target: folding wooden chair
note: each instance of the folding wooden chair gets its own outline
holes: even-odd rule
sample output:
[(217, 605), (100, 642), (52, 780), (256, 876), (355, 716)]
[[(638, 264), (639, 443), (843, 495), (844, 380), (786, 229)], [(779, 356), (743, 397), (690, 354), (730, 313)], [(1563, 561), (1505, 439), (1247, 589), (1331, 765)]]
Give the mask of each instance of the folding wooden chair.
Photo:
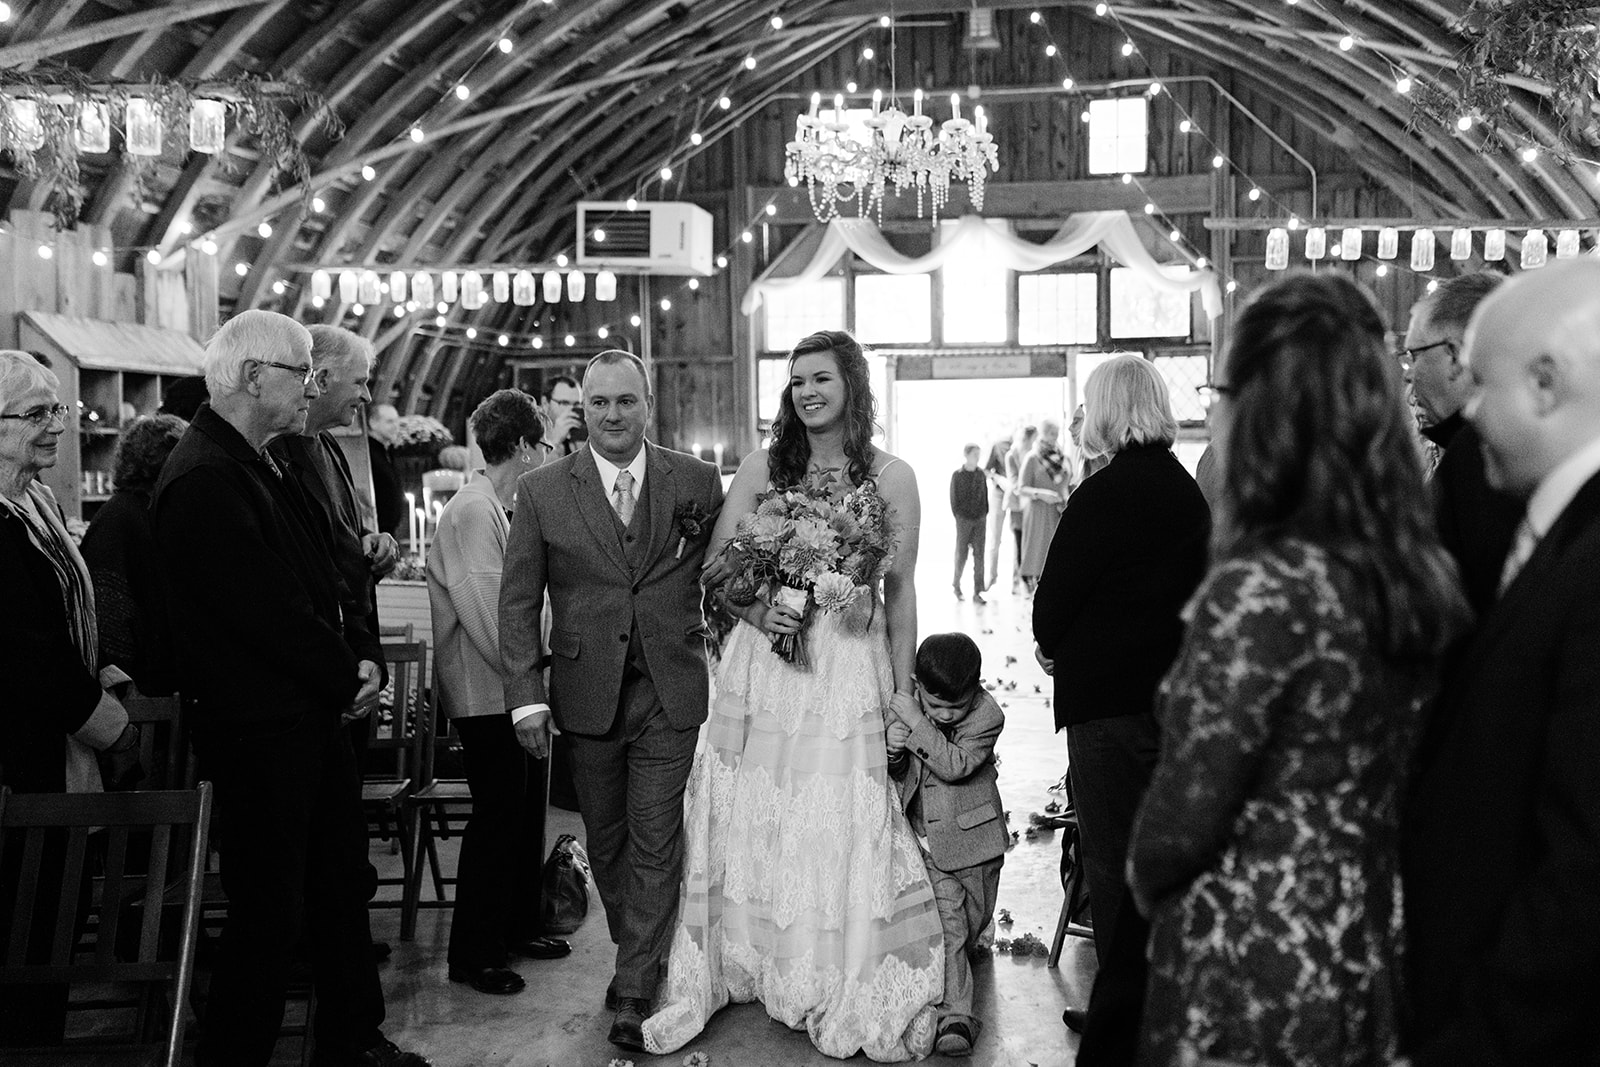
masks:
[(362, 784), (362, 797), (369, 824), (369, 837), (390, 842), (401, 854), (402, 872), (398, 878), (379, 878), (379, 884), (400, 887), (399, 900), (374, 899), (372, 907), (403, 908), (415, 861), (409, 824), (414, 812), (405, 801), (416, 786), (421, 758), (419, 733), (428, 709), (427, 663), (428, 647), (425, 641), (390, 641), (382, 643), (392, 697), (386, 708), (381, 703), (365, 720), (368, 731), (367, 775)]
[[(164, 990), (171, 1017), (165, 1033), (163, 1064), (176, 1067), (180, 1062), (194, 962), (204, 861), (211, 811), (211, 785), (202, 782), (197, 790), (93, 794), (12, 794), (0, 788), (0, 883), (7, 897), (0, 984), (48, 984), (127, 983), (140, 985), (133, 1030), (31, 1051), (43, 1054), (150, 1046), (161, 1041), (156, 1018)], [(128, 872), (130, 836), (149, 835), (147, 874)], [(104, 829), (104, 876), (92, 879), (85, 917), (82, 887), (96, 859), (90, 846)], [(80, 930), (94, 929), (93, 945), (79, 950)]]
[[(465, 779), (439, 779), (437, 773), (439, 752), (459, 747), (459, 739), (450, 731), (449, 720), (441, 716), (438, 699), (434, 699), (419, 731), (420, 764), (417, 787), (406, 801), (412, 811), (409, 824), (412, 837), (410, 851), (415, 859), (405, 895), (406, 905), (402, 911), (401, 938), (407, 942), (414, 937), (419, 908), (453, 908), (454, 900), (446, 896), (446, 886), (455, 884), (457, 878), (443, 874), (435, 840), (445, 840), (462, 828), (472, 809), (471, 792)], [(421, 898), (422, 868), (425, 855), (434, 891), (434, 900), (424, 902)]]
[(1071, 814), (1062, 829), (1064, 901), (1047, 960), (1047, 967), (1058, 967), (1066, 936), (1070, 935), (1093, 940), (1095, 935), (1092, 926), (1082, 923), (1088, 904), (1088, 897), (1077, 818)]
[(163, 697), (133, 696), (122, 701), (130, 720), (140, 728), (139, 760), (146, 773), (134, 787), (140, 790), (160, 790), (194, 788), (195, 769), (188, 752), (187, 738), (182, 723), (181, 702), (177, 694)]
[(386, 624), (380, 623), (378, 635), (381, 639), (397, 640), (404, 643), (412, 643), (415, 639), (414, 624), (410, 623), (398, 624)]

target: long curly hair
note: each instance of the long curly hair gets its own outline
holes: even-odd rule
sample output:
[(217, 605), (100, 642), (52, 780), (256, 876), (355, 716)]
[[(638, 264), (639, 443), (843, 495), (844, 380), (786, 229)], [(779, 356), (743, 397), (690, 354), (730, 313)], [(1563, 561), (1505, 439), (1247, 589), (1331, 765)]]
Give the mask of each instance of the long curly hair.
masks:
[[(869, 370), (862, 346), (847, 331), (820, 331), (803, 338), (789, 354), (790, 370), (802, 356), (823, 353), (833, 354), (845, 387), (844, 450), (848, 460), (848, 475), (853, 484), (862, 484), (869, 478), (876, 454), (872, 441), (876, 418), (876, 402), (871, 389)], [(786, 384), (780, 399), (779, 410), (773, 422), (769, 452), (769, 475), (774, 488), (788, 488), (803, 482), (811, 457), (808, 432), (795, 407), (792, 387)]]
[(1231, 399), (1226, 415), (1221, 494), (1214, 537), (1218, 558), (1291, 537), (1318, 544), (1357, 575), (1358, 613), (1366, 619), (1375, 642), (1393, 662), (1424, 660), (1440, 654), (1468, 616), (1455, 566), (1437, 539), (1396, 362), (1386, 352), (1384, 323), (1372, 299), (1352, 281), (1335, 273), (1296, 272), (1260, 292), (1239, 315), (1220, 381)]

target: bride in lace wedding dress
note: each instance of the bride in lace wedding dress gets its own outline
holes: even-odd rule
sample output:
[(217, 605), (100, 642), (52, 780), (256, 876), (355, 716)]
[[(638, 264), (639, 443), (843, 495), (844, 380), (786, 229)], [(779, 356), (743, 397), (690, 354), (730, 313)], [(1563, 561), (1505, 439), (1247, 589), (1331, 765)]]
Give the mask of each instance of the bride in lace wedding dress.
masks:
[(714, 554), (762, 491), (837, 472), (857, 486), (871, 480), (891, 509), (896, 529), (895, 555), (870, 624), (858, 633), (838, 615), (817, 611), (804, 637), (809, 667), (792, 666), (772, 650), (772, 636), (799, 630), (798, 612), (759, 599), (745, 609), (723, 652), (713, 704), (686, 792), (684, 877), (679, 919), (656, 1012), (643, 1025), (647, 1052), (673, 1052), (701, 1032), (712, 1014), (729, 1002), (761, 1001), (772, 1018), (807, 1033), (818, 1051), (843, 1059), (861, 1052), (879, 1062), (922, 1058), (932, 1046), (944, 975), (941, 930), (931, 886), (887, 771), (883, 710), (897, 685), (909, 691), (916, 640), (913, 580), (919, 515), (914, 477), (908, 465), (872, 447), (873, 402), (862, 348), (846, 333), (829, 331), (805, 338), (791, 356), (791, 377), (774, 424), (772, 449), (747, 457), (736, 476), (711, 545)]

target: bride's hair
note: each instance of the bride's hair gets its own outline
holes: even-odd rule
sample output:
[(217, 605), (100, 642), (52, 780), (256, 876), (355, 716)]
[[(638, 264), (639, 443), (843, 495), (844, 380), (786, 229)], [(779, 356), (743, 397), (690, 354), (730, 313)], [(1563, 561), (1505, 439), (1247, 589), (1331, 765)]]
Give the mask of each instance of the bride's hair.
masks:
[[(851, 482), (860, 485), (868, 478), (875, 458), (872, 436), (876, 418), (876, 403), (872, 392), (868, 367), (862, 346), (846, 331), (820, 331), (803, 338), (790, 353), (789, 367), (792, 372), (795, 361), (806, 355), (832, 353), (845, 386), (844, 451), (848, 460), (848, 475)], [(806, 427), (800, 420), (794, 404), (792, 386), (786, 381), (780, 400), (779, 411), (772, 424), (769, 454), (769, 475), (774, 488), (788, 488), (803, 482), (810, 460), (810, 444)]]

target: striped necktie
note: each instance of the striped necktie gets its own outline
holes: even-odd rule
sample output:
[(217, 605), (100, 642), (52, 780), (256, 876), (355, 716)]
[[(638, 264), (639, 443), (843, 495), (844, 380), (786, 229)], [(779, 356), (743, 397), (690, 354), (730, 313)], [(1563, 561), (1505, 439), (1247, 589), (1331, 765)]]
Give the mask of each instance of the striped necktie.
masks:
[(624, 527), (630, 526), (634, 512), (636, 501), (633, 491), (633, 475), (628, 470), (623, 470), (618, 473), (612, 496), (612, 505)]

